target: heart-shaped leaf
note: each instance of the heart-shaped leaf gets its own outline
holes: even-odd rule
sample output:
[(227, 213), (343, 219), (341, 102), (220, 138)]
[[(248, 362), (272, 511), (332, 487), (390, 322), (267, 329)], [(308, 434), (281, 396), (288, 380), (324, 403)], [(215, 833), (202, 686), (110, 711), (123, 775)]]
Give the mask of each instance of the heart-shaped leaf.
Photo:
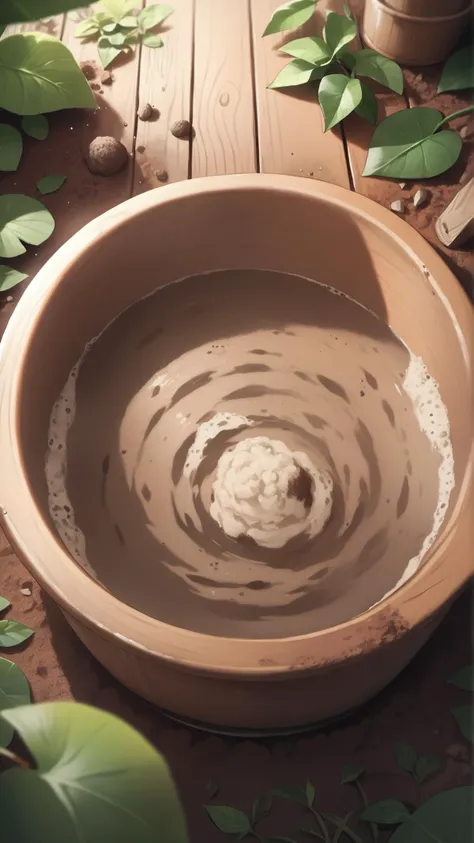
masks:
[(21, 194), (7, 194), (0, 197), (0, 256), (8, 258), (16, 257), (26, 251), (21, 241), (33, 245), (39, 245), (49, 238), (54, 230), (55, 225), (53, 217), (43, 204), (37, 200)]
[[(24, 674), (18, 666), (12, 662), (4, 658), (0, 658), (0, 713), (6, 710), (17, 706), (21, 706), (29, 703), (31, 698), (29, 684)], [(14, 730), (10, 723), (0, 716), (0, 747), (5, 747), (9, 745), (13, 736)]]
[(474, 744), (474, 709), (472, 705), (465, 705), (451, 709), (453, 715), (464, 738)]
[(341, 778), (341, 784), (353, 783), (365, 772), (365, 768), (361, 765), (357, 763), (351, 763), (344, 766), (342, 771)]
[(95, 108), (96, 104), (91, 89), (73, 56), (66, 46), (53, 37), (39, 33), (16, 34), (0, 41), (0, 71), (2, 78), (0, 89), (0, 107), (18, 115), (28, 115), (51, 112), (67, 108)]
[(138, 22), (141, 29), (147, 31), (161, 24), (174, 12), (174, 8), (172, 6), (164, 4), (157, 4), (155, 5), (147, 6), (138, 14)]
[(331, 55), (331, 51), (321, 38), (313, 37), (303, 37), (305, 38), (296, 39), (281, 47), (281, 51), (289, 55), (315, 65), (323, 64), (330, 61)]
[(95, 19), (91, 17), (80, 22), (76, 28), (74, 33), (75, 37), (80, 38), (87, 38), (92, 37), (98, 34), (100, 30), (99, 24)]
[(210, 818), (216, 827), (221, 831), (228, 834), (239, 834), (243, 836), (249, 832), (251, 828), (250, 821), (246, 814), (239, 810), (229, 806), (217, 806), (207, 805), (205, 808)]
[(355, 110), (359, 116), (374, 124), (377, 122), (378, 116), (378, 104), (377, 99), (373, 91), (368, 86), (361, 82), (362, 97), (361, 101)]
[(455, 52), (447, 61), (444, 67), (438, 87), (438, 92), (467, 89), (474, 87), (474, 57), (472, 43)]
[(277, 8), (274, 12), (270, 21), (263, 34), (264, 36), (296, 28), (307, 22), (313, 14), (318, 0), (293, 0)]
[(52, 174), (44, 177), (37, 182), (37, 188), (39, 192), (43, 195), (45, 195), (56, 192), (65, 182), (68, 176), (56, 174)]
[(362, 90), (360, 81), (355, 78), (350, 78), (342, 74), (331, 74), (324, 77), (321, 82), (319, 88), (319, 101), (323, 112), (325, 123), (325, 131), (327, 131), (336, 125), (349, 114), (356, 109), (362, 99)]
[[(1, 596), (0, 597), (0, 612), (4, 611), (11, 605), (9, 600), (8, 599)], [(1, 268), (0, 271), (0, 290), (2, 289), (1, 286)], [(8, 267), (3, 267), (4, 269), (8, 269)]]
[(420, 179), (434, 177), (444, 172), (452, 166), (459, 156), (463, 142), (456, 132), (449, 130), (437, 131), (443, 116), (435, 109), (421, 107), (406, 109), (388, 116), (378, 125), (372, 137), (363, 175), (372, 175), (385, 176), (398, 179)]
[(133, 29), (138, 27), (138, 17), (134, 15), (128, 15), (120, 20), (120, 27), (128, 29)]
[(402, 95), (404, 84), (402, 69), (393, 61), (381, 55), (374, 50), (368, 49), (362, 49), (354, 54), (355, 62), (355, 71), (358, 76), (364, 76), (374, 80), (394, 91)]
[(150, 48), (159, 48), (163, 47), (164, 42), (159, 36), (151, 32), (146, 32), (142, 37), (142, 43), (146, 46)]
[(101, 5), (113, 19), (118, 22), (129, 12), (133, 11), (136, 5), (139, 5), (136, 0), (101, 0)]
[(332, 12), (328, 12), (326, 18), (326, 23), (323, 30), (323, 37), (334, 56), (347, 44), (354, 39), (357, 33), (357, 27), (354, 21), (345, 16)]
[(44, 115), (38, 114), (40, 115), (31, 115), (23, 117), (21, 122), (22, 130), (29, 136), (37, 140), (45, 140), (49, 134), (49, 124), (47, 119)]
[[(28, 277), (28, 275), (18, 271), (4, 264), (0, 264), (0, 292), (5, 292), (16, 286)], [(8, 601), (4, 604), (4, 598), (0, 598), (0, 612), (10, 605)]]
[(98, 50), (101, 62), (104, 68), (108, 67), (122, 51), (122, 47), (112, 45), (108, 37), (104, 36), (98, 40)]
[(394, 747), (395, 755), (397, 762), (402, 769), (407, 772), (412, 773), (414, 772), (415, 766), (418, 756), (416, 749), (409, 743), (401, 741), (396, 741)]
[(463, 668), (454, 676), (449, 681), (450, 683), (463, 690), (470, 691), (474, 691), (474, 665), (468, 665)]
[(294, 59), (282, 69), (275, 79), (267, 87), (272, 89), (296, 86), (304, 84), (311, 80), (315, 80), (322, 77), (326, 71), (326, 68), (319, 68), (301, 59)]
[(423, 755), (417, 758), (415, 766), (415, 771), (414, 771), (416, 780), (421, 784), (427, 777), (438, 771), (441, 767), (441, 762), (438, 756), (434, 755)]
[(0, 171), (9, 172), (13, 172), (17, 170), (21, 157), (23, 149), (23, 143), (21, 133), (11, 125), (2, 123), (0, 126)]
[(0, 799), (2, 806), (2, 832), (7, 840), (25, 843), (79, 841), (83, 843), (97, 843), (98, 838), (116, 843), (156, 843), (161, 840), (167, 843), (185, 843), (187, 837), (184, 819), (166, 763), (146, 740), (127, 724), (112, 715), (81, 704), (60, 702), (38, 704), (12, 709), (4, 713), (5, 718), (19, 734), (37, 763), (34, 770), (11, 769), (0, 776)]
[(271, 793), (272, 796), (298, 802), (304, 805), (307, 805), (307, 794), (304, 788), (296, 786), (289, 785), (274, 789)]
[(7, 648), (17, 646), (27, 640), (34, 634), (34, 630), (18, 622), (11, 620), (0, 620), (0, 647)]
[(365, 809), (359, 819), (369, 822), (385, 825), (395, 825), (400, 823), (410, 815), (409, 811), (403, 803), (397, 800), (392, 799), (388, 799), (377, 802)]
[(472, 788), (467, 786), (452, 789), (439, 793), (427, 801), (410, 816), (410, 820), (405, 822), (397, 828), (390, 839), (390, 843), (472, 843)]
[(3, 0), (0, 4), (0, 23), (3, 24), (27, 22), (56, 15), (77, 8), (79, 5), (83, 7), (91, 5), (94, 0), (81, 0), (80, 4), (77, 0), (7, 0)]

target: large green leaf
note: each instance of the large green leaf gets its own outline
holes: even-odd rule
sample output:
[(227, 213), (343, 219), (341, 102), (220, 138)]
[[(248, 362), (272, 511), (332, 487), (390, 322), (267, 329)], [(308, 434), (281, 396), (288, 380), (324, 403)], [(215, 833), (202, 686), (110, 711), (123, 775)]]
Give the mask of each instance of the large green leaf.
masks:
[(354, 54), (355, 62), (355, 71), (358, 76), (362, 76), (370, 78), (378, 82), (399, 94), (402, 94), (404, 85), (403, 74), (401, 68), (393, 61), (381, 55), (374, 50), (368, 49), (362, 49)]
[(328, 68), (319, 68), (314, 65), (299, 59), (294, 59), (282, 69), (275, 79), (267, 87), (271, 89), (296, 86), (304, 84), (311, 80), (315, 80), (321, 78)]
[(419, 107), (403, 110), (388, 116), (377, 126), (371, 140), (363, 175), (372, 175), (385, 176), (398, 179), (420, 179), (434, 177), (444, 172), (452, 166), (459, 156), (463, 142), (456, 132), (449, 130), (435, 131), (443, 117), (436, 109)]
[(7, 172), (12, 172), (17, 170), (21, 157), (23, 149), (23, 143), (21, 133), (15, 128), (6, 123), (0, 125), (0, 171)]
[(296, 39), (281, 47), (281, 51), (312, 64), (319, 65), (330, 61), (331, 56), (331, 52), (327, 45), (321, 38), (313, 37), (303, 37), (305, 38)]
[(138, 18), (139, 25), (142, 30), (149, 30), (161, 24), (173, 13), (174, 9), (172, 6), (165, 4), (154, 4), (156, 5), (147, 6), (139, 13)]
[(245, 813), (239, 810), (229, 806), (219, 806), (207, 805), (205, 807), (208, 814), (214, 824), (221, 831), (228, 834), (239, 834), (243, 837), (249, 832), (251, 827), (249, 819)]
[(323, 111), (325, 123), (325, 132), (333, 127), (346, 117), (350, 113), (355, 110), (362, 100), (362, 90), (360, 81), (355, 78), (351, 79), (343, 74), (330, 74), (322, 79), (319, 88), (319, 101)]
[(66, 108), (96, 108), (96, 103), (88, 83), (71, 53), (66, 46), (53, 37), (39, 33), (16, 34), (0, 41), (0, 107), (16, 114), (31, 115), (55, 111)]
[[(8, 266), (0, 263), (0, 292), (6, 292), (19, 284), (29, 276)], [(6, 607), (2, 604), (3, 598), (0, 598), (0, 611)], [(6, 605), (9, 605), (8, 600)]]
[(357, 33), (357, 27), (355, 22), (344, 15), (340, 15), (333, 12), (327, 12), (326, 23), (323, 30), (323, 36), (333, 55), (334, 56), (347, 44), (354, 39)]
[(59, 14), (80, 7), (84, 7), (91, 4), (94, 0), (1, 0), (0, 7), (0, 24), (18, 23), (41, 19), (42, 18)]
[(358, 115), (374, 124), (377, 122), (378, 116), (378, 104), (377, 99), (373, 91), (361, 81), (362, 98), (355, 110)]
[(464, 738), (474, 744), (474, 709), (472, 705), (464, 705), (452, 709), (452, 713)]
[(4, 715), (26, 744), (36, 763), (36, 769), (27, 771), (16, 769), (10, 770), (0, 776), (1, 828), (6, 840), (36, 843), (41, 840), (54, 843), (96, 843), (99, 839), (122, 843), (185, 843), (187, 837), (184, 819), (166, 763), (147, 741), (127, 724), (112, 715), (81, 704), (59, 702), (38, 704), (9, 710)]
[(263, 34), (264, 36), (280, 32), (299, 27), (309, 20), (313, 14), (318, 0), (293, 0), (275, 9), (272, 17)]
[(49, 238), (55, 227), (54, 218), (40, 201), (21, 194), (7, 194), (0, 197), (0, 256), (8, 258), (15, 257), (26, 252), (22, 242), (33, 245), (39, 245)]
[(0, 620), (0, 647), (7, 648), (17, 646), (27, 640), (34, 634), (34, 630), (20, 623), (13, 620), (6, 619), (4, 620)]
[(403, 803), (394, 799), (386, 799), (373, 804), (365, 809), (361, 814), (360, 819), (365, 821), (383, 825), (397, 825), (410, 815), (409, 811)]
[(474, 691), (474, 665), (471, 664), (464, 667), (449, 680), (450, 683), (463, 690), (470, 691)]
[(1, 596), (0, 597), (0, 612), (2, 612), (6, 609), (11, 605), (9, 600), (8, 599)]
[(452, 789), (438, 794), (426, 802), (398, 827), (390, 839), (390, 843), (472, 843), (473, 813), (472, 788), (467, 786)]
[(447, 61), (444, 67), (438, 87), (438, 92), (467, 89), (474, 87), (474, 49), (472, 43), (455, 52)]
[(4, 658), (0, 658), (0, 747), (5, 747), (9, 745), (13, 736), (14, 730), (11, 724), (1, 717), (1, 712), (14, 707), (24, 705), (29, 703), (31, 698), (28, 682), (24, 674), (19, 667), (12, 662)]

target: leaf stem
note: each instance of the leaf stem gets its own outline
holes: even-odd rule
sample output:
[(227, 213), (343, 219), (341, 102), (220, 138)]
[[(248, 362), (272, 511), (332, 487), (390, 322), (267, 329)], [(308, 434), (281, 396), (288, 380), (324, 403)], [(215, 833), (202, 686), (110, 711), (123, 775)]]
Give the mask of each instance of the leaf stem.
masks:
[[(365, 808), (369, 808), (369, 803), (364, 789), (359, 779), (355, 779), (355, 784)], [(376, 824), (371, 822), (370, 825), (374, 841), (377, 843), (378, 839), (378, 828)]]
[(19, 766), (24, 769), (30, 769), (29, 763), (15, 753), (4, 747), (0, 747), (0, 756), (3, 756)]
[(322, 814), (323, 817), (335, 825), (338, 830), (340, 829), (355, 843), (365, 843), (355, 832), (353, 832), (350, 828), (343, 820), (336, 816)]
[(323, 835), (325, 843), (331, 843), (329, 833), (321, 814), (311, 807), (310, 810), (317, 820), (319, 826)]
[(443, 125), (448, 122), (470, 112), (474, 111), (474, 104), (444, 117), (437, 125), (433, 131), (433, 134)]

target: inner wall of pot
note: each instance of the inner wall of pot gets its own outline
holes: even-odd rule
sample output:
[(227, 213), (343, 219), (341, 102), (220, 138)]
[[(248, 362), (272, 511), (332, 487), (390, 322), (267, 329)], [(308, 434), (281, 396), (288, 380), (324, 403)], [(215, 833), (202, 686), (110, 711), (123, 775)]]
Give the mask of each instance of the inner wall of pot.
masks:
[[(413, 353), (422, 357), (432, 376), (438, 381), (442, 398), (449, 412), (456, 473), (456, 492), (451, 496), (450, 511), (455, 503), (470, 449), (470, 386), (462, 342), (456, 324), (429, 279), (426, 269), (382, 226), (328, 200), (286, 191), (236, 189), (222, 190), (165, 201), (132, 217), (99, 239), (77, 257), (53, 289), (48, 305), (32, 328), (22, 379), (22, 400), (18, 412), (24, 459), (33, 494), (39, 504), (45, 521), (51, 528), (44, 471), (44, 460), (51, 409), (71, 369), (83, 353), (85, 345), (126, 308), (163, 285), (192, 275), (224, 269), (262, 269), (299, 276), (338, 288), (375, 313), (400, 336)], [(43, 361), (41, 378), (37, 377), (38, 360)]]

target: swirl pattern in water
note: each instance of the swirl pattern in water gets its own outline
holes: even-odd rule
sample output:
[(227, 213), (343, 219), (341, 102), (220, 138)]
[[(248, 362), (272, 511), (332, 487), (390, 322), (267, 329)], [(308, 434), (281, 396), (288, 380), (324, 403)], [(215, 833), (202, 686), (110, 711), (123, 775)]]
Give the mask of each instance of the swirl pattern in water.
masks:
[[(218, 635), (264, 638), (303, 634), (343, 622), (371, 607), (415, 569), (439, 530), (454, 480), (447, 414), (435, 386), (422, 366), (382, 321), (347, 297), (302, 278), (261, 271), (224, 271), (188, 279), (162, 288), (121, 314), (89, 347), (73, 371), (52, 413), (46, 467), (51, 515), (62, 540), (79, 562), (121, 600), (169, 624)], [(223, 473), (235, 444), (257, 437), (273, 463), (265, 475), (275, 501), (279, 487), (299, 500), (300, 508), (278, 498), (281, 527), (303, 514), (303, 529), (291, 529), (283, 543), (255, 541), (261, 533), (234, 527), (225, 531), (216, 504), (237, 500)], [(256, 526), (250, 500), (261, 480), (244, 455), (237, 460), (250, 480), (250, 491), (242, 485), (238, 517), (249, 512), (248, 524)], [(308, 515), (318, 495), (314, 477), (327, 478), (331, 504), (314, 530)], [(308, 458), (299, 493), (290, 454)], [(276, 469), (289, 469), (286, 487)]]

